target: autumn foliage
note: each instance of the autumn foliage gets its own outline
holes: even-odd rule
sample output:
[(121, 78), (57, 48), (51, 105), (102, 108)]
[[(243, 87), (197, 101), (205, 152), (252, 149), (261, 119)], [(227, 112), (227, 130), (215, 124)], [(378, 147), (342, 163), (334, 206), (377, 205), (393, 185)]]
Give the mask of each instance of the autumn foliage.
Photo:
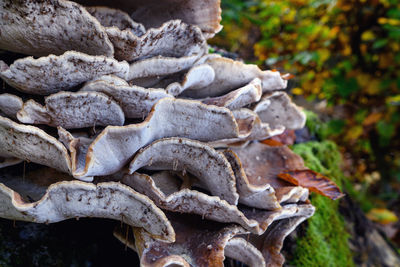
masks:
[(282, 70), (294, 74), (295, 78), (290, 81), (289, 87), (293, 95), (304, 96), (311, 103), (308, 108), (322, 113), (325, 121), (324, 128), (319, 137), (333, 139), (339, 144), (346, 159), (348, 174), (362, 188), (366, 187), (382, 200), (395, 199), (400, 188), (400, 141), (397, 134), (400, 126), (400, 3), (396, 0), (273, 0), (255, 1), (223, 0), (223, 20), (224, 30), (212, 42), (238, 54), (247, 61), (252, 61), (266, 68)]

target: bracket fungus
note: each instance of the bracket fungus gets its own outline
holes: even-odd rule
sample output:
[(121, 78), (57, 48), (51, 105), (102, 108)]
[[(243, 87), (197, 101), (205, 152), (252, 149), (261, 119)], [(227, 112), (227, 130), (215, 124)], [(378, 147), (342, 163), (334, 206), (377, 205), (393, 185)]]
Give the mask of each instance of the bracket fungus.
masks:
[(134, 85), (131, 86), (127, 83), (124, 84), (120, 82), (118, 77), (105, 77), (103, 76), (96, 80), (86, 83), (81, 89), (81, 91), (90, 91), (101, 92), (112, 97), (116, 101), (120, 104), (126, 117), (129, 118), (145, 118), (150, 112), (155, 103), (161, 99), (174, 96), (167, 93), (166, 90), (159, 88), (145, 88), (140, 86)]
[(219, 153), (211, 147), (203, 143), (182, 138), (168, 138), (158, 140), (146, 147), (140, 150), (129, 165), (129, 172), (132, 173), (143, 167), (152, 170), (169, 170), (189, 172), (202, 181), (210, 192), (231, 204), (237, 205), (238, 196), (236, 189), (234, 174), (228, 161)]
[(71, 1), (61, 0), (40, 1), (10, 0), (4, 0), (0, 2), (0, 23), (1, 27), (0, 42), (0, 49), (36, 56), (43, 56), (51, 54), (59, 55), (70, 50), (79, 51), (87, 54), (98, 55), (112, 56), (114, 52), (113, 47), (104, 29), (96, 19), (89, 14), (84, 7)]
[(90, 6), (85, 9), (101, 23), (100, 24), (106, 28), (111, 27), (109, 28), (115, 27), (120, 30), (129, 30), (133, 32), (137, 36), (142, 36), (146, 31), (145, 27), (140, 23), (133, 21), (129, 14), (121, 10), (107, 7), (103, 6)]
[(61, 91), (70, 89), (79, 84), (103, 75), (110, 74), (114, 74), (122, 78), (126, 78), (129, 72), (129, 65), (125, 62), (120, 62), (112, 58), (101, 56), (93, 56), (73, 51), (68, 51), (59, 56), (51, 55), (35, 59), (32, 57), (23, 58), (15, 61), (10, 67), (2, 61), (0, 61), (0, 77), (6, 82), (16, 89), (26, 93), (33, 94), (47, 95)]
[(140, 36), (135, 35), (133, 30), (127, 29), (122, 31), (116, 27), (106, 27), (106, 31), (115, 49), (115, 58), (131, 62), (139, 59), (150, 58), (155, 56), (172, 57), (180, 58), (179, 57), (196, 55), (199, 57), (205, 53), (207, 48), (206, 42), (199, 28), (195, 26), (185, 24), (179, 20), (174, 20), (164, 23), (161, 27), (149, 29), (147, 32)]
[(32, 100), (27, 101), (17, 113), (17, 117), (20, 122), (34, 124), (45, 124), (56, 127), (60, 126), (67, 129), (81, 128), (90, 127), (96, 125), (104, 126), (111, 125), (123, 125), (125, 119), (124, 114), (120, 106), (111, 98), (101, 93), (95, 92), (61, 92), (51, 95), (45, 98), (45, 107)]
[(226, 256), (252, 266), (281, 266), (284, 258), (279, 254), (283, 240), (299, 223), (312, 215), (315, 209), (308, 201), (309, 183), (288, 179), (292, 184), (279, 178), (306, 169), (302, 160), (285, 146), (269, 146), (258, 141), (304, 127), (305, 116), (282, 89), (286, 89), (287, 77), (276, 71), (263, 71), (256, 66), (208, 53), (207, 40), (221, 29), (219, 0), (169, 0), (164, 1), (148, 0), (85, 0), (75, 1), (59, 0), (39, 1), (23, 0), (13, 1), (0, 1), (0, 50), (0, 78), (5, 82), (0, 97), (0, 218), (48, 223), (79, 217), (98, 217), (118, 220), (133, 228), (134, 236), (127, 237), (118, 229), (115, 236), (138, 252), (142, 266), (222, 266)]

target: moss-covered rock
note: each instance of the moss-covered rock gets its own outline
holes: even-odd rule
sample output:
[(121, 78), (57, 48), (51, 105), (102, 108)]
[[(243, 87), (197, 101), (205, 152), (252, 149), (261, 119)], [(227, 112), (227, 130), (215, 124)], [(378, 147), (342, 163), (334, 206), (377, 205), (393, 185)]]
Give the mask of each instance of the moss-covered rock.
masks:
[[(350, 236), (346, 229), (344, 220), (338, 211), (339, 201), (333, 201), (320, 195), (312, 194), (311, 198), (312, 204), (318, 209), (313, 217), (308, 220), (308, 224), (304, 235), (298, 239), (295, 252), (289, 264), (297, 266), (330, 266), (335, 267), (354, 266), (353, 259), (348, 240)], [(345, 183), (343, 175), (340, 168), (341, 156), (336, 145), (330, 141), (326, 141), (318, 142), (313, 141), (305, 143), (298, 144), (293, 147), (294, 152), (302, 156), (307, 166), (311, 169), (321, 173), (329, 177), (341, 187)]]

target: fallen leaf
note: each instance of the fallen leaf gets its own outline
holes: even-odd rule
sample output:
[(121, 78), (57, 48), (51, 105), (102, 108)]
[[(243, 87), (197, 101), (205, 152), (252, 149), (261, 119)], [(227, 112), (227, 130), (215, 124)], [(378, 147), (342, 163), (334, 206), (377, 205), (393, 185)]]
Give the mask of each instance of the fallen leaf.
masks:
[(266, 139), (260, 142), (262, 142), (262, 143), (267, 145), (270, 146), (274, 147), (281, 146), (285, 145), (280, 142), (276, 140), (272, 139)]
[(336, 184), (327, 177), (321, 174), (311, 170), (307, 169), (305, 170), (293, 170), (278, 174), (278, 177), (290, 183), (304, 187), (309, 189), (309, 190), (330, 198), (334, 200), (338, 199), (344, 196), (344, 195)]
[(372, 125), (379, 121), (383, 116), (383, 114), (382, 113), (378, 113), (374, 112), (370, 114), (365, 118), (364, 122), (363, 120), (363, 125), (366, 126)]
[(371, 209), (368, 213), (367, 216), (370, 220), (383, 224), (387, 224), (399, 221), (396, 215), (396, 214), (389, 210), (382, 208), (373, 208), (375, 209)]

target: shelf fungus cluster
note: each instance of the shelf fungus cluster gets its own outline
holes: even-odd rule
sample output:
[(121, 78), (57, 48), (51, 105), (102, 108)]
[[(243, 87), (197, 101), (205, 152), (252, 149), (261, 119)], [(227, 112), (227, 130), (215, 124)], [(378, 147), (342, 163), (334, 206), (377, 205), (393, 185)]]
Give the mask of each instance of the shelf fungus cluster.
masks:
[(280, 252), (285, 238), (296, 226), (314, 213), (314, 208), (308, 200), (308, 189), (279, 178), (282, 173), (298, 172), (306, 169), (301, 158), (285, 146), (269, 146), (261, 141), (304, 126), (305, 116), (282, 90), (286, 88), (288, 76), (275, 71), (263, 71), (254, 65), (249, 65), (208, 52), (207, 40), (221, 29), (219, 0), (149, 0), (77, 1), (55, 0), (0, 0), (0, 74), (3, 84), (0, 102), (0, 217), (42, 223), (51, 223), (72, 218), (87, 217), (109, 218), (124, 222), (123, 227), (115, 230), (115, 236), (135, 250), (140, 256), (142, 266), (222, 266), (226, 256), (252, 266), (280, 266), (284, 260)]

